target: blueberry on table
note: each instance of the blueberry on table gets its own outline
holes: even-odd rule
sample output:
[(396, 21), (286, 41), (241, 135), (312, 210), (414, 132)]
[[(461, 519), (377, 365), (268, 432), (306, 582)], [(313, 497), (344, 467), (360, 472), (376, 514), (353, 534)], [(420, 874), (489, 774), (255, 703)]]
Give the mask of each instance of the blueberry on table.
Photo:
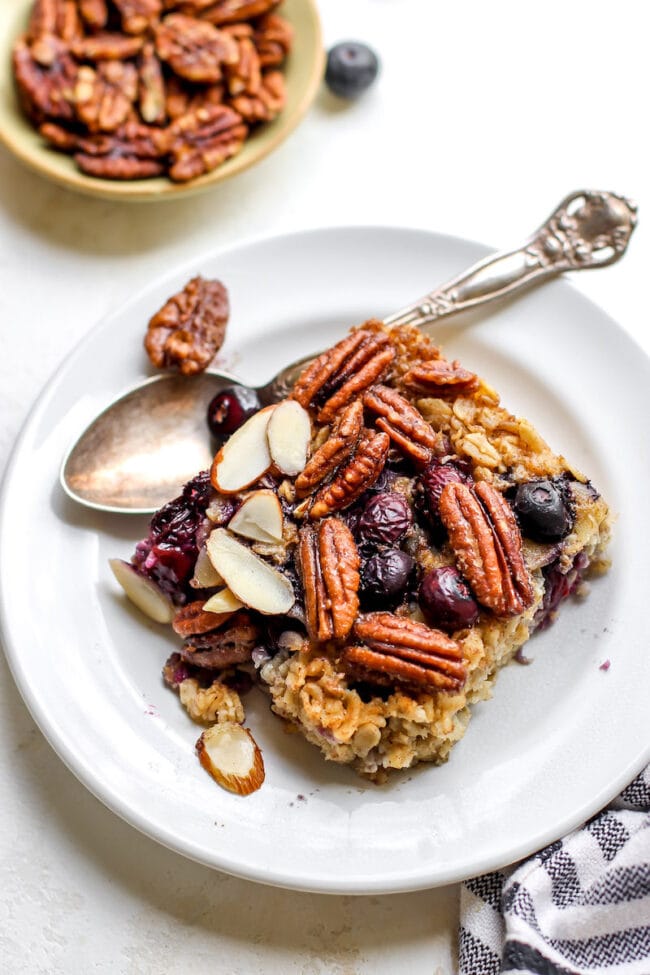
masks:
[(573, 517), (558, 486), (549, 480), (538, 480), (519, 484), (514, 499), (514, 509), (524, 535), (535, 541), (542, 542), (552, 542), (561, 540), (569, 533), (573, 524)]
[(261, 408), (261, 403), (255, 390), (244, 386), (235, 386), (225, 388), (215, 395), (208, 406), (207, 415), (207, 422), (211, 433), (216, 437), (228, 436), (233, 433), (251, 416)]
[(379, 61), (373, 50), (363, 43), (352, 41), (346, 41), (335, 45), (328, 53), (325, 76), (326, 85), (335, 94), (343, 98), (352, 99), (359, 96), (370, 87), (377, 77), (379, 69)]
[(418, 597), (420, 607), (430, 625), (448, 632), (470, 627), (478, 620), (479, 608), (463, 578), (454, 566), (445, 566), (428, 571), (421, 581)]

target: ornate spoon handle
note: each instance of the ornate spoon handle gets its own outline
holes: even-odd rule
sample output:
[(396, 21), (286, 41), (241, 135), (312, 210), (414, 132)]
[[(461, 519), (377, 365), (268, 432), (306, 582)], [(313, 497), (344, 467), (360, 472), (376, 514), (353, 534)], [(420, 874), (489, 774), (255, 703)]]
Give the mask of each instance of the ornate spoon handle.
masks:
[(441, 287), (385, 319), (386, 325), (411, 324), (423, 327), (449, 315), (510, 295), (531, 284), (565, 271), (602, 267), (615, 262), (625, 251), (636, 222), (636, 206), (625, 198), (608, 192), (578, 191), (566, 197), (549, 218), (520, 248), (489, 256)]

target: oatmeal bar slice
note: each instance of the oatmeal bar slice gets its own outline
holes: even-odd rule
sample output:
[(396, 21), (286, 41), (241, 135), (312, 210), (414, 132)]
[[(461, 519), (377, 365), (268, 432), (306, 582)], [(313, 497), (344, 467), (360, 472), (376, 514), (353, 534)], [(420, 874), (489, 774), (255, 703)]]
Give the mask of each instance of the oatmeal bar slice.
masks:
[[(219, 490), (219, 453), (211, 474), (196, 479), (175, 502), (154, 517), (150, 536), (136, 550), (134, 569), (164, 589), (176, 608), (218, 595), (216, 601), (182, 613), (183, 624), (209, 631), (187, 637), (180, 654), (194, 669), (206, 664), (205, 686), (225, 668), (250, 671), (270, 698), (272, 710), (319, 748), (326, 759), (352, 765), (360, 774), (381, 780), (389, 770), (409, 767), (421, 761), (442, 763), (468, 726), (471, 703), (489, 697), (497, 673), (538, 629), (551, 624), (562, 602), (577, 591), (586, 575), (603, 570), (610, 527), (608, 506), (589, 481), (546, 444), (528, 420), (511, 415), (485, 380), (448, 358), (413, 326), (388, 327), (369, 320), (315, 360), (297, 380), (291, 398), (311, 434), (306, 466), (287, 475), (271, 452), (261, 464), (259, 478), (241, 489)], [(243, 567), (259, 579), (282, 580), (283, 608), (277, 615), (238, 574)], [(240, 435), (227, 452), (231, 475), (238, 442), (252, 444), (262, 423), (257, 415), (255, 433)], [(246, 500), (248, 515), (231, 520)], [(220, 562), (216, 550), (229, 553)]]

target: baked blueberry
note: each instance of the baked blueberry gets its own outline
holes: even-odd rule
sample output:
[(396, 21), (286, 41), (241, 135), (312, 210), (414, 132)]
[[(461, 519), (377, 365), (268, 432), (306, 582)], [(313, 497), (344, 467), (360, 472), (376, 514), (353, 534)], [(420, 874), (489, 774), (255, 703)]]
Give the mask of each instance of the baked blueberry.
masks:
[(415, 566), (415, 562), (413, 558), (399, 549), (389, 548), (376, 553), (365, 563), (362, 573), (362, 585), (363, 593), (375, 602), (380, 598), (391, 600), (405, 592), (412, 576)]
[(463, 578), (454, 566), (439, 567), (426, 573), (421, 582), (418, 597), (420, 606), (427, 620), (432, 626), (449, 632), (473, 626), (479, 615), (479, 608)]
[(379, 61), (373, 50), (363, 43), (352, 41), (344, 41), (332, 47), (328, 53), (326, 66), (325, 81), (330, 90), (341, 98), (352, 99), (358, 97), (373, 84), (379, 71)]
[(223, 389), (213, 397), (208, 407), (207, 414), (207, 422), (211, 433), (216, 437), (228, 436), (237, 430), (247, 419), (261, 408), (261, 404), (255, 390), (244, 386), (234, 386)]
[(573, 524), (573, 517), (559, 487), (550, 480), (538, 480), (519, 484), (514, 499), (514, 509), (524, 535), (535, 541), (544, 542), (559, 541), (569, 533)]
[(383, 492), (375, 495), (368, 501), (357, 523), (357, 532), (362, 542), (385, 544), (391, 544), (395, 542), (405, 534), (412, 525), (412, 515), (408, 502), (401, 494), (389, 492)]

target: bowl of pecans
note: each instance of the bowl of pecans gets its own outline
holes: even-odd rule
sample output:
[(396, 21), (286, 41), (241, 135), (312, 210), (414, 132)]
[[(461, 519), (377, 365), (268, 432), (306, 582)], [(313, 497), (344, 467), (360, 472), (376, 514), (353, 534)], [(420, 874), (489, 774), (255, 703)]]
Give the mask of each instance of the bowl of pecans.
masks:
[(324, 58), (316, 0), (20, 0), (0, 8), (0, 34), (7, 48), (0, 70), (0, 140), (24, 163), (55, 182), (90, 195), (128, 201), (171, 199), (201, 191), (253, 165), (277, 147), (299, 123), (315, 96), (323, 74)]

